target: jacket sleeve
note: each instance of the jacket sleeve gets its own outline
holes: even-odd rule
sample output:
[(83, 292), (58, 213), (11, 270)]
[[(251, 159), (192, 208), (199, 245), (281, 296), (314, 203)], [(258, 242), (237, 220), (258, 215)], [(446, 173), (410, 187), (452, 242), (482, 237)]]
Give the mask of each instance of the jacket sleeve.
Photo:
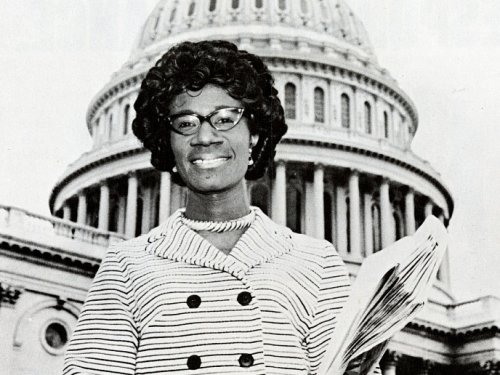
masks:
[(135, 364), (138, 340), (137, 326), (131, 311), (133, 300), (129, 281), (125, 274), (125, 269), (118, 260), (116, 250), (110, 248), (102, 263), (89, 291), (67, 351), (65, 357), (63, 375), (86, 374), (104, 375), (115, 374), (126, 375), (135, 373)]
[[(317, 308), (313, 317), (313, 323), (311, 327), (307, 342), (310, 370), (310, 375), (317, 375), (318, 369), (322, 362), (330, 339), (334, 331), (338, 316), (348, 298), (350, 291), (350, 281), (346, 267), (339, 255), (330, 245), (326, 251), (324, 263), (323, 274), (318, 295)], [(382, 374), (378, 365), (371, 375)]]

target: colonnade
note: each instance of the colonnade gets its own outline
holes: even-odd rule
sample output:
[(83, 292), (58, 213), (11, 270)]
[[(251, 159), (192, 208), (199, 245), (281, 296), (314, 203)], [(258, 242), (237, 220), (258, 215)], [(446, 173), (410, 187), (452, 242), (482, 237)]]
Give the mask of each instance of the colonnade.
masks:
[[(114, 219), (116, 223), (115, 230), (128, 236), (132, 237), (138, 234), (137, 227), (139, 217), (141, 222), (139, 233), (145, 233), (155, 225), (151, 216), (158, 216), (160, 222), (165, 220), (170, 215), (170, 202), (171, 182), (170, 173), (166, 172), (161, 173), (161, 178), (158, 197), (160, 201), (158, 204), (159, 213), (153, 213), (152, 211), (156, 205), (153, 188), (143, 190), (140, 196), (140, 178), (137, 172), (130, 172), (126, 177), (126, 195), (117, 197), (115, 204), (117, 208), (113, 213), (111, 207), (111, 201), (110, 184), (108, 180), (103, 180), (98, 187), (90, 187), (82, 190), (77, 194), (76, 213), (76, 223), (83, 225), (88, 225), (88, 203), (90, 196), (99, 192), (98, 214), (97, 229), (104, 231), (110, 230), (111, 218), (112, 213), (117, 216)], [(62, 218), (66, 220), (71, 220), (72, 214), (72, 207), (67, 200), (62, 208)], [(143, 201), (141, 208), (137, 205), (139, 195)]]
[[(361, 172), (357, 170), (350, 170), (346, 186), (339, 185), (334, 187), (335, 202), (336, 226), (334, 235), (337, 248), (342, 256), (348, 253), (355, 257), (362, 257), (370, 254), (373, 247), (373, 237), (369, 229), (374, 226), (371, 209), (373, 202), (373, 195), (360, 191), (360, 178)], [(386, 247), (396, 240), (396, 234), (393, 213), (394, 208), (390, 195), (390, 181), (386, 178), (379, 178), (380, 182), (377, 189), (378, 203), (380, 210), (380, 235), (381, 239), (380, 248)], [(313, 207), (315, 213), (313, 231), (306, 232), (306, 234), (325, 239), (325, 211), (324, 194), (326, 190), (325, 185), (325, 167), (317, 163), (314, 167), (313, 184), (313, 202), (306, 203)], [(286, 226), (287, 210), (286, 198), (287, 192), (286, 164), (281, 161), (275, 165), (275, 178), (272, 185), (272, 204), (271, 215), (274, 221)], [(404, 224), (403, 235), (413, 235), (416, 229), (415, 202), (415, 193), (412, 188), (406, 187), (404, 197)], [(429, 198), (424, 210), (426, 217), (433, 213), (434, 205)]]
[[(358, 170), (349, 170), (345, 183), (333, 186), (325, 184), (328, 174), (332, 171), (321, 164), (315, 164), (311, 185), (305, 197), (307, 208), (301, 215), (308, 215), (309, 224), (302, 231), (306, 234), (319, 238), (325, 238), (325, 192), (332, 190), (335, 226), (332, 230), (335, 244), (340, 254), (360, 258), (389, 245), (397, 239), (394, 218), (394, 202), (391, 202), (391, 182), (386, 178), (373, 176), (368, 178), (378, 182), (374, 192), (367, 192), (360, 189), (360, 179), (362, 172)], [(137, 172), (131, 172), (121, 181), (126, 181), (126, 189), (122, 189), (123, 195), (119, 197), (118, 209), (111, 212), (110, 187), (106, 179), (91, 191), (83, 190), (79, 193), (76, 206), (70, 207), (67, 203), (62, 206), (62, 217), (69, 220), (72, 216), (71, 209), (77, 209), (76, 220), (78, 224), (88, 224), (88, 194), (99, 194), (97, 228), (104, 231), (110, 230), (110, 214), (116, 215), (112, 229), (131, 237), (148, 231), (155, 223), (150, 220), (152, 207), (157, 203), (158, 210), (155, 214), (159, 222), (164, 221), (179, 204), (171, 194), (178, 195), (178, 190), (171, 180), (170, 172), (161, 172), (159, 184), (154, 187), (158, 196), (154, 196), (152, 191), (141, 192), (142, 207), (138, 207), (137, 203), (139, 195), (140, 178)], [(287, 225), (287, 163), (279, 160), (275, 166), (275, 176), (271, 183), (271, 204), (270, 215), (278, 224)], [(405, 192), (402, 201), (404, 205), (400, 235), (410, 235), (414, 233), (417, 225), (415, 211), (415, 191), (411, 188), (397, 187)], [(420, 213), (424, 212), (425, 217), (433, 213), (434, 205), (429, 198), (424, 208), (420, 205)], [(377, 215), (373, 215), (374, 195), (376, 195)], [(378, 237), (374, 239), (372, 228), (377, 231)]]

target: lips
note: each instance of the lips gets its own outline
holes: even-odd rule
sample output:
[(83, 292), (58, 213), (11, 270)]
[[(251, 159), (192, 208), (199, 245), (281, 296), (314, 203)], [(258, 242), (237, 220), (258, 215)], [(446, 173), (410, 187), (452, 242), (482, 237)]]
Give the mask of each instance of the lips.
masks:
[(214, 168), (224, 163), (230, 159), (229, 157), (224, 157), (212, 155), (206, 155), (202, 156), (196, 157), (191, 160), (192, 164), (197, 166), (197, 167), (205, 169), (206, 168)]

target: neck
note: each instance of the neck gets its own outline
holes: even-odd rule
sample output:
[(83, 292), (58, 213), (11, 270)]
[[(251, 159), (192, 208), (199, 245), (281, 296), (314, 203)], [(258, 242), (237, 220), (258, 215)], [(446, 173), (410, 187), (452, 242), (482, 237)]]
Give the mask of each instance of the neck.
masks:
[(239, 186), (224, 192), (205, 194), (189, 190), (188, 193), (185, 216), (190, 219), (204, 221), (225, 221), (237, 219), (246, 215), (250, 212), (250, 208), (243, 181)]

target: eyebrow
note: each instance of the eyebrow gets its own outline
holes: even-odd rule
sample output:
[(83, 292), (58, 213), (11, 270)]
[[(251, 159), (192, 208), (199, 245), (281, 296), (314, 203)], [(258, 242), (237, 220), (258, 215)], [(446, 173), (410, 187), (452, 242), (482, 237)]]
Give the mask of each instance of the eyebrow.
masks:
[[(184, 109), (178, 112), (172, 113), (171, 114), (170, 112), (169, 117), (172, 116), (186, 114), (193, 114), (202, 115), (193, 111), (188, 109)], [(213, 110), (208, 113), (207, 115), (221, 109), (230, 108), (244, 108), (242, 107), (238, 107), (227, 105), (216, 105)]]

